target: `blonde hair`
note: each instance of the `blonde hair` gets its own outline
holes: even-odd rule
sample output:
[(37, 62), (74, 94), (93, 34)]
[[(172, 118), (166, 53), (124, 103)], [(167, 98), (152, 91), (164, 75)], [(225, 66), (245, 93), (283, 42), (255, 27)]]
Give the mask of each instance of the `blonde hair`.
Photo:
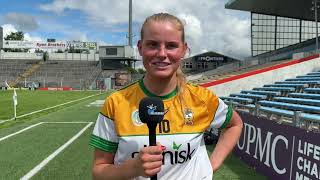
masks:
[[(174, 25), (178, 31), (182, 32), (181, 35), (181, 39), (184, 44), (185, 42), (185, 36), (184, 25), (182, 21), (178, 18), (177, 17), (167, 13), (156, 13), (158, 14), (154, 14), (146, 19), (143, 24), (140, 32), (141, 40), (143, 40), (144, 36), (144, 31), (147, 25), (151, 22), (166, 22), (164, 21), (170, 22)], [(183, 114), (184, 112), (184, 105), (183, 96), (185, 88), (186, 82), (187, 84), (185, 74), (182, 72), (181, 67), (180, 65), (176, 72), (177, 82), (178, 95), (180, 103), (181, 103), (181, 110)]]

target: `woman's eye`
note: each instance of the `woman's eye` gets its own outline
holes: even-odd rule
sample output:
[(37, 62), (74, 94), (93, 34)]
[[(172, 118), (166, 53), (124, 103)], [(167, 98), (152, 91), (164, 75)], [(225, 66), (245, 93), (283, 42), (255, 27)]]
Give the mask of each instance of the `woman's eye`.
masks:
[(179, 47), (179, 45), (175, 43), (170, 43), (166, 46), (168, 50), (169, 49), (174, 49)]
[(147, 43), (147, 46), (153, 48), (157, 47), (157, 43), (153, 42), (149, 42), (151, 43)]

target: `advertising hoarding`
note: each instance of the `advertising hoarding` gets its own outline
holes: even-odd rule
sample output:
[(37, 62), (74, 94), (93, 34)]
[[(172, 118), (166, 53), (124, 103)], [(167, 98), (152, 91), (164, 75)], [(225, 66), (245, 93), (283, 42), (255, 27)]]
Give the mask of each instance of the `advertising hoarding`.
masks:
[(303, 129), (287, 125), (280, 124), (262, 117), (257, 117), (245, 112), (238, 112), (244, 123), (242, 134), (235, 148), (235, 154), (248, 164), (253, 167), (258, 171), (265, 175), (270, 179), (275, 180), (295, 180), (320, 179), (320, 133), (310, 132)]

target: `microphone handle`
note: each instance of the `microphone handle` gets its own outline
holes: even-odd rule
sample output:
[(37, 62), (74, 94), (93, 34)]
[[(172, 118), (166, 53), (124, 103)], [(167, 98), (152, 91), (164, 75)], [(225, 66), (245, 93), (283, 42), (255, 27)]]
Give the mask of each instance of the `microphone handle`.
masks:
[[(150, 126), (149, 128), (148, 126), (149, 132), (149, 146), (156, 146), (156, 126)], [(157, 180), (157, 174), (156, 174), (149, 179), (153, 180)]]
[(156, 146), (157, 145), (156, 142), (156, 127), (149, 127), (149, 146)]

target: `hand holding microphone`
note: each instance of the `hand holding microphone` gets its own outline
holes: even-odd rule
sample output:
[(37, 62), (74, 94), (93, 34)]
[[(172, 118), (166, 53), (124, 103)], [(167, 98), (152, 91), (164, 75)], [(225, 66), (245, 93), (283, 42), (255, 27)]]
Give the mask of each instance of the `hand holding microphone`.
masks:
[[(156, 141), (156, 128), (158, 123), (162, 121), (165, 113), (164, 110), (164, 105), (161, 99), (153, 97), (145, 97), (140, 101), (139, 106), (139, 117), (142, 122), (147, 124), (149, 132), (149, 146), (157, 146)], [(142, 161), (145, 161), (144, 168), (150, 168), (150, 174), (154, 173), (153, 171), (157, 172), (160, 171), (160, 168), (162, 164), (162, 151), (161, 147), (151, 147), (147, 148), (144, 148), (140, 153)], [(155, 174), (155, 175), (151, 177), (151, 180), (157, 180), (157, 175)], [(150, 154), (155, 156), (149, 156)]]

